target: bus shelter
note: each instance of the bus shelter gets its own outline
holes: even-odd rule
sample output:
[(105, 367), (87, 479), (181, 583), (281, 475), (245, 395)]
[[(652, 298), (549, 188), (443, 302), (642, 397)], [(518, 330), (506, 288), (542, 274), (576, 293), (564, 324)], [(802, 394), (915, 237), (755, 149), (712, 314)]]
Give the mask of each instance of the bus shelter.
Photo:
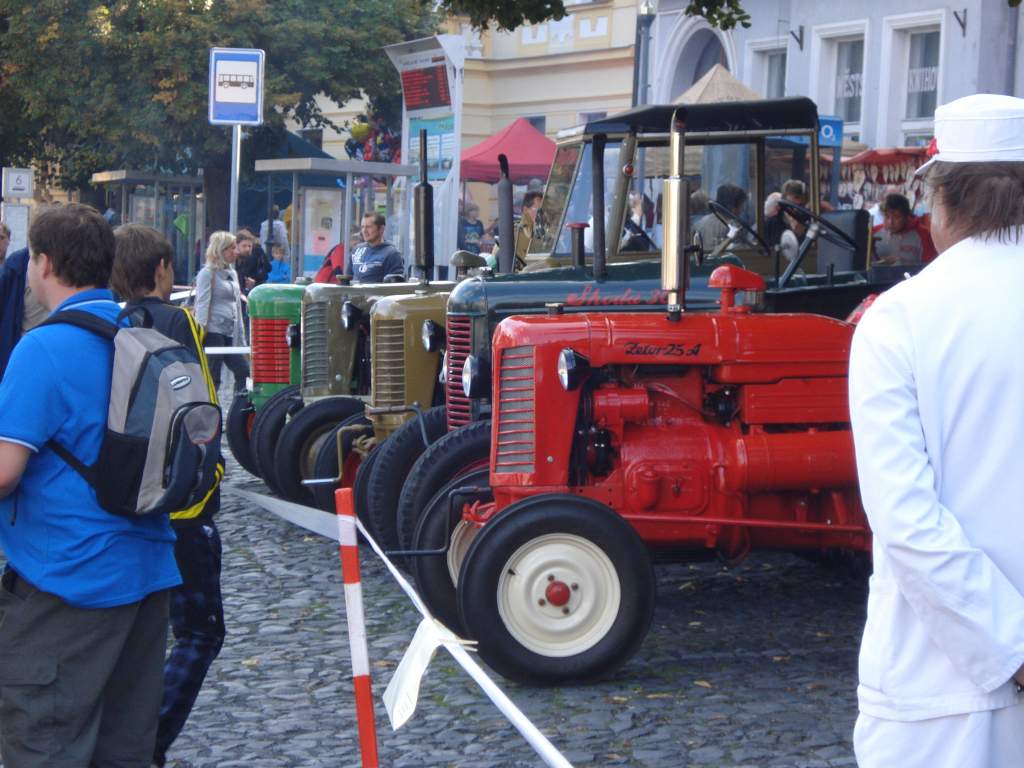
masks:
[(205, 240), (205, 190), (203, 177), (165, 175), (128, 170), (114, 170), (94, 173), (90, 182), (104, 191), (105, 213), (112, 224), (135, 223), (153, 227), (166, 236), (171, 243), (175, 253), (174, 268), (177, 283), (192, 283), (199, 268)]
[(411, 247), (410, 223), (412, 219), (411, 190), (418, 167), (411, 165), (311, 157), (256, 160), (255, 172), (290, 174), (292, 179), (291, 275), (314, 275), (329, 251), (339, 243), (344, 243), (346, 256), (360, 239), (360, 220), (365, 213), (380, 213), (386, 217), (385, 239), (393, 243), (408, 264)]

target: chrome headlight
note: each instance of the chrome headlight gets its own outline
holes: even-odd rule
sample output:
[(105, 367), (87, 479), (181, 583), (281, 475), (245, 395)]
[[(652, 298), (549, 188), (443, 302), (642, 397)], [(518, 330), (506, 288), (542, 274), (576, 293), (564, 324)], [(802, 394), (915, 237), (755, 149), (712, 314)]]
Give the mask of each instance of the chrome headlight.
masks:
[(489, 379), (489, 373), (486, 366), (475, 356), (469, 355), (464, 362), (462, 372), (462, 384), (464, 395), (468, 398), (478, 398), (486, 396)]
[(362, 316), (362, 311), (347, 299), (342, 306), (341, 315), (341, 322), (344, 329), (350, 331), (356, 329)]
[(567, 392), (578, 388), (584, 374), (589, 371), (589, 361), (584, 356), (580, 355), (570, 348), (561, 350), (557, 364), (557, 372), (560, 383)]
[(422, 323), (421, 339), (424, 349), (428, 352), (432, 353), (438, 351), (445, 342), (445, 328), (431, 319), (427, 319)]
[(290, 349), (299, 349), (301, 342), (301, 333), (299, 324), (288, 324), (285, 335), (285, 344)]

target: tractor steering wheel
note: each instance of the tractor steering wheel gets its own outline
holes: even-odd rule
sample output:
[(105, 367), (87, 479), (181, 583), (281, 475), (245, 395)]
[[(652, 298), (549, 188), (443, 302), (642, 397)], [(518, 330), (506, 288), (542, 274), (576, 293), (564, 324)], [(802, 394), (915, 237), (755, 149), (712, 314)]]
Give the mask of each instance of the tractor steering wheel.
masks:
[(855, 241), (846, 233), (824, 218), (805, 207), (784, 199), (777, 200), (778, 205), (803, 223), (809, 220), (816, 222), (820, 225), (819, 233), (822, 238), (838, 246), (852, 251), (856, 251), (857, 246)]
[(756, 230), (734, 213), (716, 201), (709, 201), (708, 206), (718, 220), (728, 227), (736, 227), (749, 236), (764, 250), (765, 254), (770, 256), (772, 252), (770, 247), (756, 231)]
[[(780, 207), (787, 211), (802, 222), (810, 221), (817, 224), (817, 236), (840, 247), (856, 252), (856, 243), (851, 237), (827, 220), (804, 207), (781, 198), (778, 202)], [(801, 244), (797, 255), (778, 279), (776, 287), (780, 289), (784, 288), (788, 283), (802, 263), (815, 237), (806, 237)]]

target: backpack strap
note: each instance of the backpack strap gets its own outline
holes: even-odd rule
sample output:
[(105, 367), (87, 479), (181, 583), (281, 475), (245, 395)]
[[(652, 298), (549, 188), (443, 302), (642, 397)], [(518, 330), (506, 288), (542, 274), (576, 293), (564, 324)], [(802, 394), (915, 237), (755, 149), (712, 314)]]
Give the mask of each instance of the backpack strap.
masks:
[[(38, 326), (65, 324), (81, 328), (102, 337), (113, 340), (120, 328), (118, 324), (110, 322), (91, 313), (80, 310), (68, 309), (55, 314), (50, 317)], [(87, 466), (73, 455), (70, 451), (51, 438), (45, 445), (50, 448), (92, 486), (96, 486), (96, 478), (93, 469)]]
[(81, 328), (108, 339), (112, 341), (121, 327), (117, 324), (103, 319), (91, 313), (80, 310), (68, 309), (52, 315), (37, 327), (49, 325), (66, 324)]

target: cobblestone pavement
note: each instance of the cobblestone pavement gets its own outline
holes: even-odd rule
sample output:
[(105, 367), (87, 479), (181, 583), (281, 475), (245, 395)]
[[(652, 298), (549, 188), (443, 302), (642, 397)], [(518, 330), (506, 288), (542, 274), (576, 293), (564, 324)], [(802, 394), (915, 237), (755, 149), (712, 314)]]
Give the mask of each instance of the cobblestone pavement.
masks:
[[(658, 566), (658, 604), (653, 627), (639, 654), (611, 679), (596, 685), (542, 689), (522, 687), (494, 678), (575, 766), (854, 766), (850, 739), (855, 716), (856, 652), (864, 616), (865, 582), (789, 554), (756, 554), (734, 570), (715, 563)], [(225, 550), (223, 579), (228, 637), (181, 737), (171, 750), (169, 765), (181, 768), (205, 766), (359, 766), (338, 553), (335, 544), (291, 526), (231, 495), (232, 486), (262, 492), (263, 485), (232, 465), (219, 520)], [(542, 765), (527, 744), (444, 651), (438, 652), (424, 681), (416, 714), (401, 731), (391, 731), (380, 697), (418, 624), (418, 615), (371, 551), (364, 550), (362, 569), (382, 766), (492, 767)]]

